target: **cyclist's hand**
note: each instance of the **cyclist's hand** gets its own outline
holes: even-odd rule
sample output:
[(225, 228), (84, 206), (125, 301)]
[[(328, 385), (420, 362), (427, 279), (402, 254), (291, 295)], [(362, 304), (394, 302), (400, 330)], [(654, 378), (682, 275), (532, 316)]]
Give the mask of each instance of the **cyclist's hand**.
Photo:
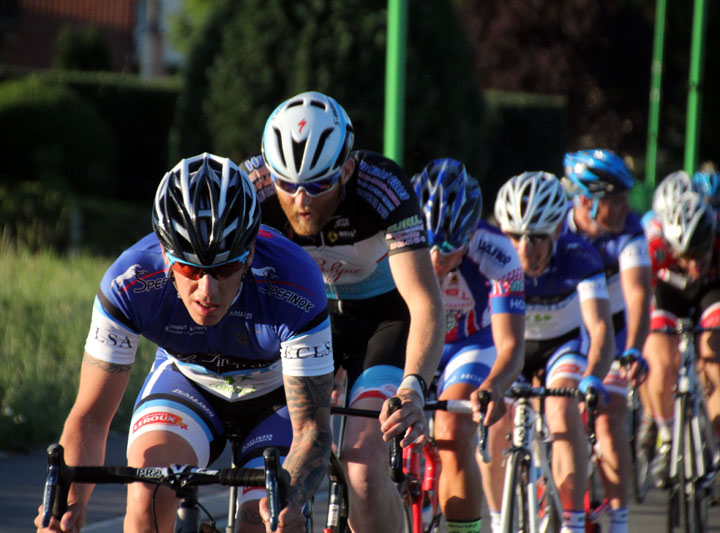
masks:
[[(287, 506), (280, 511), (278, 518), (278, 527), (275, 533), (306, 533), (305, 522), (305, 517), (302, 512), (302, 507), (290, 501)], [(259, 503), (259, 509), (261, 517), (265, 525), (266, 533), (270, 533), (270, 515), (267, 497), (263, 497)]]
[(597, 376), (590, 375), (583, 378), (578, 385), (578, 390), (584, 394), (587, 395), (589, 389), (594, 389), (597, 395), (597, 404), (596, 408), (600, 409), (606, 406), (609, 402), (610, 398), (610, 394)]
[(489, 396), (486, 412), (484, 419), (484, 425), (490, 426), (501, 420), (507, 411), (503, 393), (490, 383), (483, 383), (478, 389), (471, 394), (471, 400), (473, 411), (473, 419), (476, 423), (480, 421), (480, 412), (481, 406), (479, 398), (479, 391), (485, 391)]
[(345, 386), (346, 372), (342, 367), (334, 374), (333, 388), (331, 394), (331, 406), (342, 406), (345, 393)]
[[(649, 368), (647, 362), (642, 356), (641, 352), (635, 348), (630, 348), (624, 351), (620, 359), (623, 364), (621, 370), (621, 376), (625, 379), (631, 380), (636, 387), (641, 384), (647, 379)], [(632, 362), (628, 365), (624, 362)]]
[(400, 444), (405, 447), (415, 442), (424, 437), (427, 426), (425, 415), (423, 409), (424, 403), (418, 394), (411, 389), (402, 388), (397, 391), (396, 396), (401, 399), (401, 407), (391, 414), (389, 413), (388, 400), (384, 403), (380, 415), (381, 429), (384, 441), (389, 441), (394, 437), (402, 434), (404, 437)]
[(41, 504), (38, 509), (38, 514), (34, 520), (34, 524), (38, 532), (56, 532), (79, 533), (85, 521), (85, 508), (79, 504), (69, 504), (67, 511), (60, 520), (52, 516), (48, 528), (41, 528), (43, 508)]

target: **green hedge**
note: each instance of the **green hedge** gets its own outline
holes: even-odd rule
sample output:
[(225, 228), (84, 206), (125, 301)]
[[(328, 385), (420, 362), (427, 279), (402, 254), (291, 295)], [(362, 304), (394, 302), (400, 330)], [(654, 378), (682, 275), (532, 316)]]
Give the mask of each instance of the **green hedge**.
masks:
[(0, 183), (10, 184), (18, 181), (29, 180), (57, 186), (67, 186), (79, 192), (89, 192), (95, 190), (112, 190), (115, 161), (114, 140), (109, 128), (93, 106), (66, 86), (50, 82), (38, 76), (33, 75), (22, 79), (0, 83)]

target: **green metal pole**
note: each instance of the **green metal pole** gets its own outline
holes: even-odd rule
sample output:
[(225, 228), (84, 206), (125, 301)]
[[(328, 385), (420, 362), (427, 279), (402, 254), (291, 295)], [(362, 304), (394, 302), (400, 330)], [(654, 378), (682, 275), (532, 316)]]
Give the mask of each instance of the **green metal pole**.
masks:
[(701, 103), (703, 83), (704, 46), (708, 4), (705, 0), (695, 0), (694, 7), (691, 46), (691, 57), (686, 128), (684, 169), (691, 175), (697, 167), (698, 162), (700, 125), (701, 121)]
[(387, 40), (386, 57), (385, 112), (384, 137), (384, 155), (402, 165), (403, 163), (403, 141), (405, 77), (407, 24), (407, 0), (388, 0)]
[[(655, 188), (657, 154), (661, 91), (666, 11), (666, 0), (656, 0), (653, 54), (651, 69), (651, 83), (649, 99), (649, 115), (646, 160), (645, 190), (649, 192)], [(648, 208), (650, 194), (646, 194), (644, 209)]]

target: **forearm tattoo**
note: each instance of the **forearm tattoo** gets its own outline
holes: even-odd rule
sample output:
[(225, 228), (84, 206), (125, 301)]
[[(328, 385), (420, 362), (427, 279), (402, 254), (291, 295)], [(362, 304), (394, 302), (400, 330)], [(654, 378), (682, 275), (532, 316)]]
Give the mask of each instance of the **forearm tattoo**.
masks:
[(109, 373), (114, 374), (129, 372), (132, 370), (132, 364), (121, 364), (109, 363), (98, 359), (87, 354), (85, 354), (83, 358), (83, 364), (95, 366)]
[(293, 428), (293, 441), (283, 466), (291, 475), (291, 487), (289, 498), (301, 504), (305, 502), (314, 492), (320, 484), (325, 474), (329, 458), (332, 436), (329, 422), (330, 410), (330, 398), (333, 382), (332, 373), (323, 376), (307, 377), (284, 376), (285, 390), (289, 412)]

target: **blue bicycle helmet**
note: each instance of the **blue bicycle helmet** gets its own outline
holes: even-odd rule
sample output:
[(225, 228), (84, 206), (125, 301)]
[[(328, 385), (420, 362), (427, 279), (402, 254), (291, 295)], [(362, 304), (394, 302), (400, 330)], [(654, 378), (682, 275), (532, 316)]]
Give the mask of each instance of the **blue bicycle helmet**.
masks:
[(482, 206), (482, 194), (478, 182), (466, 172), (464, 164), (452, 158), (439, 158), (428, 163), (422, 172), (413, 176), (412, 183), (422, 208), (430, 246), (439, 248), (442, 253), (451, 253), (466, 244), (476, 228), (480, 218)]
[(567, 153), (564, 158), (565, 178), (565, 186), (571, 194), (580, 194), (591, 197), (600, 197), (610, 194), (630, 190), (633, 186), (634, 180), (631, 172), (621, 157), (609, 150), (603, 149), (596, 149)]
[(720, 206), (720, 174), (716, 171), (708, 172), (698, 171), (693, 175), (692, 180), (693, 189), (700, 193), (712, 206)]

